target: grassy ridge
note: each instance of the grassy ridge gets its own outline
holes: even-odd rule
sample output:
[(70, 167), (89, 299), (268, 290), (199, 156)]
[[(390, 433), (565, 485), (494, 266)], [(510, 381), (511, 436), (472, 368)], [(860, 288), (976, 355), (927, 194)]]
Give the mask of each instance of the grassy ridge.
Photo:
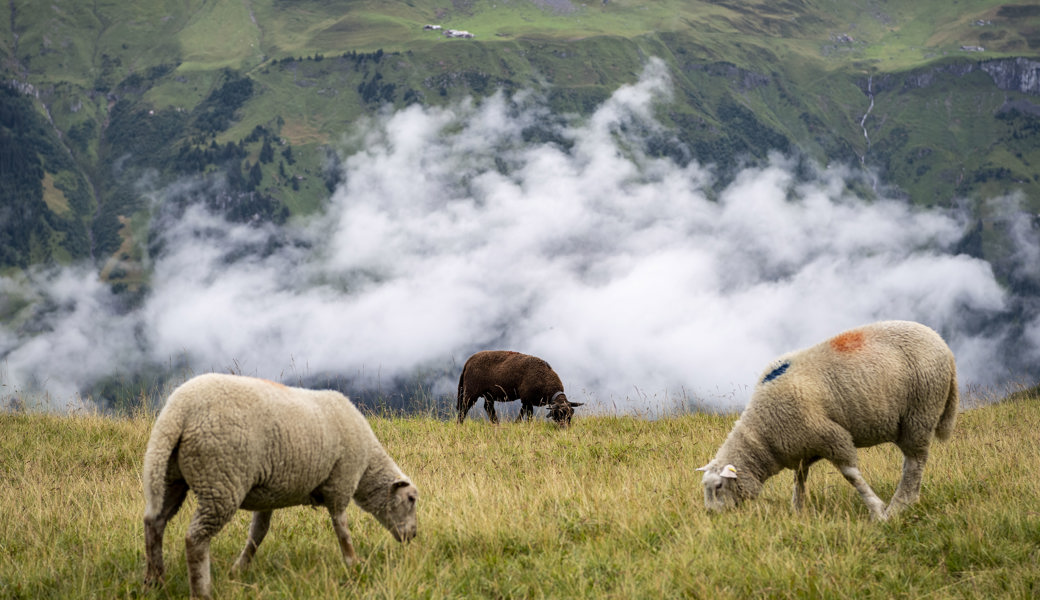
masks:
[[(226, 573), (245, 539), (249, 516), (242, 511), (213, 542), (214, 592), (220, 598), (357, 596), (365, 598), (528, 597), (740, 597), (917, 598), (1036, 597), (1040, 590), (1040, 486), (1040, 446), (1031, 442), (1040, 428), (1040, 395), (1032, 395), (963, 413), (951, 441), (934, 446), (919, 504), (892, 523), (874, 524), (854, 491), (829, 464), (813, 468), (807, 514), (792, 515), (789, 508), (790, 472), (768, 481), (762, 497), (739, 511), (713, 517), (705, 514), (696, 467), (708, 460), (731, 427), (733, 416), (693, 415), (655, 420), (604, 416), (581, 418), (566, 432), (544, 423), (494, 426), (472, 421), (463, 426), (424, 417), (372, 419), (377, 436), (420, 488), (420, 535), (410, 546), (397, 545), (372, 517), (352, 507), (352, 532), (364, 564), (351, 570), (342, 566), (326, 512), (297, 507), (276, 512), (271, 532), (247, 575), (231, 580)], [(184, 597), (188, 594), (182, 540), (194, 502), (191, 497), (169, 528), (166, 540), (167, 584), (163, 590), (141, 592), (144, 565), (139, 470), (151, 420), (143, 416), (128, 419), (2, 414), (0, 428), (0, 598)], [(883, 498), (893, 493), (901, 462), (896, 448), (885, 446), (861, 451), (861, 470)]]

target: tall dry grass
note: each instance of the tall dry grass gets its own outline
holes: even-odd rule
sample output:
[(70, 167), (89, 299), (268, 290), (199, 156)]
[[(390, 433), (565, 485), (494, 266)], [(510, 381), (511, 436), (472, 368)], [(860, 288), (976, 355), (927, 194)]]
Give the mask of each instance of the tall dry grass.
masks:
[[(462, 426), (428, 417), (372, 418), (376, 434), (420, 489), (419, 537), (409, 545), (399, 545), (368, 515), (352, 507), (352, 531), (363, 565), (344, 568), (326, 512), (300, 507), (275, 512), (272, 528), (248, 574), (233, 579), (226, 574), (246, 537), (249, 515), (243, 511), (213, 542), (214, 591), (221, 598), (634, 598), (725, 597), (918, 598), (1038, 597), (1040, 588), (1040, 399), (1033, 395), (963, 412), (952, 440), (934, 445), (920, 502), (892, 523), (873, 523), (852, 487), (827, 463), (813, 467), (809, 481), (810, 501), (803, 515), (790, 513), (790, 472), (769, 480), (760, 499), (733, 513), (706, 515), (696, 468), (710, 458), (732, 425), (735, 415), (690, 415), (648, 420), (635, 417), (579, 417), (568, 431), (542, 422), (494, 426), (476, 420)], [(155, 591), (140, 586), (144, 569), (140, 467), (151, 421), (147, 415), (123, 419), (4, 414), (0, 415), (0, 598), (159, 598), (188, 596), (182, 538), (194, 504), (192, 496), (167, 530), (167, 586)], [(902, 459), (893, 446), (861, 450), (861, 469), (881, 496), (892, 494)]]

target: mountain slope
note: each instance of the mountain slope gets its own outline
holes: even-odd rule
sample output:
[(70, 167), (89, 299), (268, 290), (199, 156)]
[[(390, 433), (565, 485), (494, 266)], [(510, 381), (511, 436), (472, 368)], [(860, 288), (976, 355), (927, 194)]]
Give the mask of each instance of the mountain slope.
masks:
[[(22, 268), (31, 263), (91, 258), (114, 284), (139, 287), (144, 271), (115, 264), (139, 264), (147, 252), (149, 191), (185, 177), (205, 177), (227, 187), (222, 204), (233, 218), (283, 221), (290, 214), (314, 211), (338, 179), (326, 166), (354, 121), (386, 105), (443, 104), (500, 90), (542, 89), (556, 111), (587, 113), (620, 85), (633, 82), (647, 56), (659, 56), (668, 63), (677, 88), (674, 101), (662, 107), (662, 120), (676, 129), (676, 140), (657, 140), (654, 153), (718, 165), (722, 178), (741, 161), (763, 159), (770, 150), (803, 154), (818, 161), (865, 165), (917, 203), (930, 205), (1023, 191), (1033, 210), (1040, 209), (1040, 186), (1033, 165), (1040, 163), (1040, 90), (1029, 87), (1040, 67), (1033, 59), (1040, 44), (1039, 7), (978, 0), (957, 3), (868, 1), (704, 2), (617, 0), (583, 4), (566, 0), (333, 2), (326, 0), (145, 1), (127, 5), (90, 5), (64, 0), (42, 4), (11, 0), (1, 22), (4, 81), (30, 101), (43, 125), (34, 129), (38, 144), (7, 144), (25, 165), (45, 146), (53, 150), (27, 186), (46, 206), (5, 219), (7, 229), (31, 230), (36, 240), (4, 255), (0, 267)], [(452, 39), (426, 24), (469, 31), (475, 39)]]

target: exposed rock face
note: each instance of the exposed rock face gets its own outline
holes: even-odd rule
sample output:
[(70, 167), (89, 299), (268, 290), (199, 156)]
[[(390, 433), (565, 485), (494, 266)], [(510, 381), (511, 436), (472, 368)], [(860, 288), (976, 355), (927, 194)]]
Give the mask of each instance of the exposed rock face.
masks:
[(1016, 91), (1032, 95), (1040, 95), (1040, 61), (1032, 60), (1025, 57), (1012, 58), (996, 60), (980, 63), (980, 68), (991, 76), (998, 87), (1003, 90)]
[[(999, 89), (1040, 96), (1040, 61), (1022, 57), (971, 62), (948, 64), (910, 72), (901, 77), (889, 74), (873, 78), (873, 92), (877, 92), (890, 90), (899, 85), (900, 78), (904, 89), (918, 89), (930, 86), (942, 75), (962, 77), (980, 69), (988, 74)], [(861, 86), (866, 94), (868, 84), (863, 80)]]

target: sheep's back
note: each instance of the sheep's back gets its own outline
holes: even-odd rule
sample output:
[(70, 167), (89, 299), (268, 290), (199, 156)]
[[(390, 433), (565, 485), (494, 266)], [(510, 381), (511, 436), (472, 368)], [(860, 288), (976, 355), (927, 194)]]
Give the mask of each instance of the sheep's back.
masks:
[(475, 388), (488, 388), (500, 386), (510, 391), (518, 389), (525, 381), (561, 385), (558, 377), (546, 361), (537, 357), (512, 351), (483, 351), (475, 354), (468, 360), (464, 368), (465, 383)]
[(292, 388), (276, 383), (248, 377), (212, 374), (196, 377), (176, 390), (168, 403), (168, 408), (179, 413), (183, 423), (178, 459), (183, 476), (197, 494), (234, 495), (248, 509), (276, 508), (310, 502), (308, 494), (328, 477), (336, 462), (346, 454), (362, 454), (364, 448), (347, 448), (358, 436), (349, 430), (357, 427), (352, 417), (356, 410), (341, 394)]
[(955, 378), (952, 353), (937, 333), (921, 324), (901, 321), (887, 321), (850, 330), (812, 347), (783, 356), (768, 369), (761, 379), (752, 402), (760, 404), (765, 412), (786, 414), (794, 426), (824, 420), (839, 424), (852, 434), (855, 444), (862, 447), (896, 439), (903, 427), (916, 424), (931, 433), (944, 408), (951, 380)]

